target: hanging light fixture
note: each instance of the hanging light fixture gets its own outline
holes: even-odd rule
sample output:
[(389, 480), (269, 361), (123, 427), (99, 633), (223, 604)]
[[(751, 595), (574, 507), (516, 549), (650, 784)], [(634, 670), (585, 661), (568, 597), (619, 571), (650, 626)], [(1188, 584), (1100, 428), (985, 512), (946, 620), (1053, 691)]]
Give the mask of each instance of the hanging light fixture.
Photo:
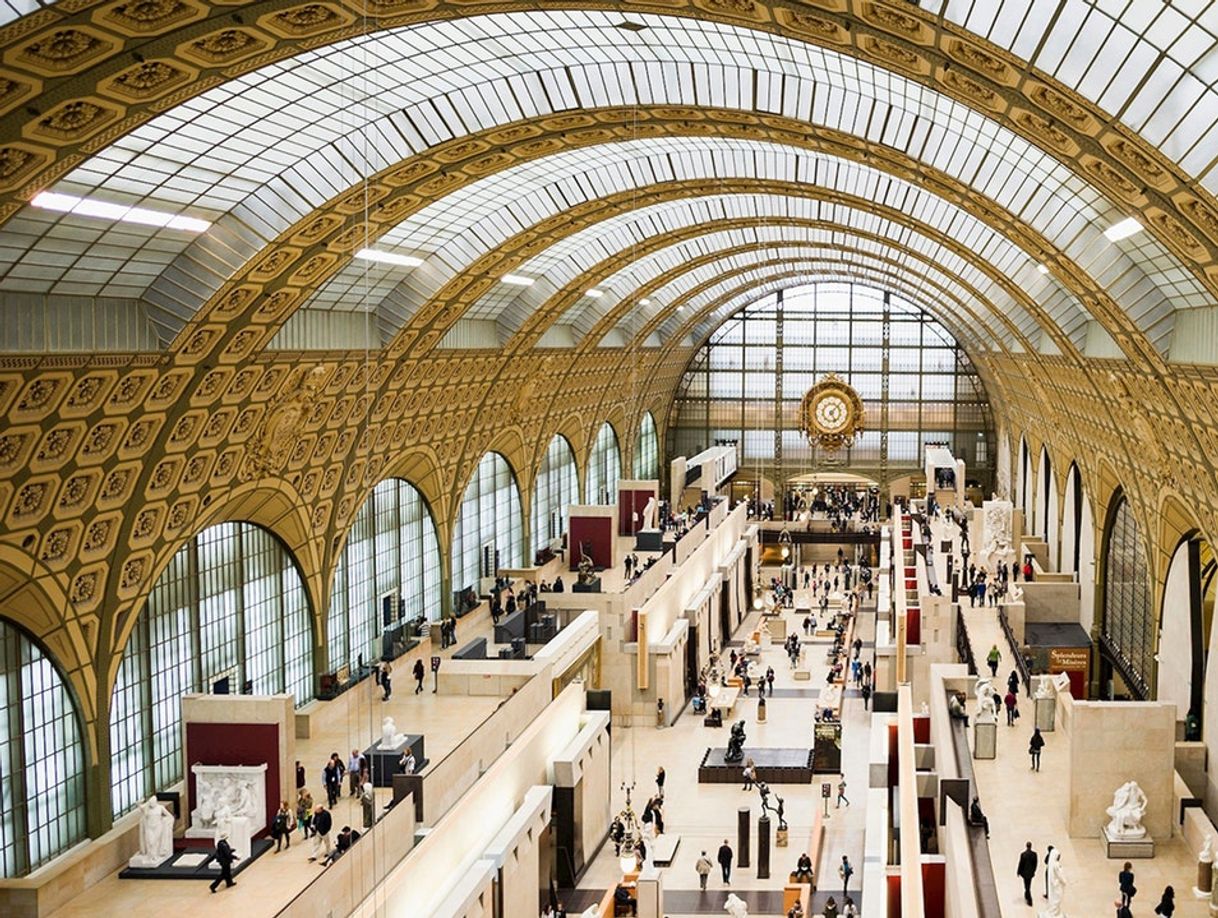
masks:
[(619, 867), (624, 875), (633, 871), (637, 868), (636, 840), (641, 837), (641, 828), (632, 807), (632, 794), (635, 784), (623, 782), (621, 786), (625, 794), (625, 805), (618, 817), (625, 830), (619, 853)]

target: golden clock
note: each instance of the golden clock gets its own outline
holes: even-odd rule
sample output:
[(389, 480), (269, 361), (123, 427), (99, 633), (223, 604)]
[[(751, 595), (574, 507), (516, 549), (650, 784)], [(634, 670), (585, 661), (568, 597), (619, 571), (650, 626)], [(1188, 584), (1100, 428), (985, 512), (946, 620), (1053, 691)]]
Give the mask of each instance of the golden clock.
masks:
[(801, 405), (801, 428), (811, 442), (827, 451), (836, 451), (854, 441), (863, 432), (864, 410), (862, 400), (854, 389), (836, 374), (830, 373), (817, 382), (804, 396)]

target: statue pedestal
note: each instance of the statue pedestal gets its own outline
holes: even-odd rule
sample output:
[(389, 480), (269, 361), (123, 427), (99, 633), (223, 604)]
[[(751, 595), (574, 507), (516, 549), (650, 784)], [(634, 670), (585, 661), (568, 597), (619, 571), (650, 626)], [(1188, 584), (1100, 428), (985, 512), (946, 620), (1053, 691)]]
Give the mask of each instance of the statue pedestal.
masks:
[(1197, 867), (1197, 883), (1193, 888), (1194, 897), (1201, 900), (1210, 899), (1212, 895), (1213, 877), (1213, 861), (1199, 860)]
[(979, 722), (974, 725), (974, 759), (995, 759), (996, 753), (997, 723), (992, 722)]
[(1035, 726), (1040, 729), (1042, 733), (1055, 731), (1055, 715), (1056, 703), (1055, 698), (1049, 698), (1038, 698), (1034, 700), (1035, 712)]
[(776, 830), (775, 839), (775, 847), (784, 847), (784, 848), (788, 846), (788, 838), (789, 830), (787, 829), (780, 828)]
[(252, 849), (251, 845), (252, 829), (251, 820), (247, 817), (233, 817), (226, 827), (222, 826), (220, 831), (227, 831), (229, 836), (228, 841), (234, 853), (235, 863), (250, 858)]
[(1101, 832), (1101, 840), (1105, 847), (1106, 857), (1110, 859), (1127, 860), (1153, 858), (1155, 854), (1155, 846), (1153, 838), (1149, 835), (1134, 839), (1127, 839), (1111, 836), (1106, 826)]
[(657, 529), (645, 529), (636, 533), (635, 551), (660, 552), (663, 550), (663, 533)]

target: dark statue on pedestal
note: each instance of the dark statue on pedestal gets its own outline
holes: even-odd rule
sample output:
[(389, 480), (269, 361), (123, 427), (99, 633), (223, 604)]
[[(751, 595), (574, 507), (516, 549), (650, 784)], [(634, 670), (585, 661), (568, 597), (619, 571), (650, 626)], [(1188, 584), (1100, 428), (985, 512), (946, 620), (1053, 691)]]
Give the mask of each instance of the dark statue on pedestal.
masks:
[(744, 721), (739, 721), (732, 726), (727, 749), (724, 758), (725, 762), (733, 763), (742, 761), (744, 757), (743, 747), (746, 739), (744, 725)]

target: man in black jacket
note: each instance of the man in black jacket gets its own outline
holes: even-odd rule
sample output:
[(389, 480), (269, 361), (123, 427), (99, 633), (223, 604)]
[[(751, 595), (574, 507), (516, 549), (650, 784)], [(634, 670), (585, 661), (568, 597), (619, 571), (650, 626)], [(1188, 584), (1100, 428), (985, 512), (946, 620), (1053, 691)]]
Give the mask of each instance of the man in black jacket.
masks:
[(1031, 884), (1038, 867), (1038, 855), (1033, 849), (1031, 841), (1026, 843), (1025, 850), (1020, 854), (1017, 871), (1017, 875), (1023, 880), (1025, 901), (1027, 905), (1032, 905)]
[(227, 834), (223, 834), (217, 842), (214, 854), (214, 858), (220, 868), (220, 874), (210, 885), (210, 891), (214, 894), (220, 882), (224, 882), (227, 888), (235, 885), (231, 871), (232, 864), (235, 859), (235, 855), (229, 843)]
[(726, 838), (718, 852), (717, 860), (722, 870), (723, 882), (729, 885), (733, 858), (733, 853)]
[(319, 804), (315, 807), (312, 823), (312, 828), (315, 834), (313, 855), (308, 859), (315, 862), (321, 854), (328, 856), (331, 852), (331, 845), (330, 832), (332, 828), (332, 815), (327, 809)]

